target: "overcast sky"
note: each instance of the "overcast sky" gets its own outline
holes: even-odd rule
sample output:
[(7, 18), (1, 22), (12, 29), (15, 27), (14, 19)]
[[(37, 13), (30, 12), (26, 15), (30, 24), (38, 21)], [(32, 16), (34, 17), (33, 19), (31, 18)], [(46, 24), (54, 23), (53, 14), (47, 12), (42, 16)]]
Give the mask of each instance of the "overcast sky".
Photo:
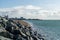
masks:
[(0, 0), (0, 14), (1, 16), (8, 15), (10, 16), (8, 17), (22, 17), (29, 18), (42, 19), (52, 19), (57, 20), (55, 19), (60, 20), (60, 0)]

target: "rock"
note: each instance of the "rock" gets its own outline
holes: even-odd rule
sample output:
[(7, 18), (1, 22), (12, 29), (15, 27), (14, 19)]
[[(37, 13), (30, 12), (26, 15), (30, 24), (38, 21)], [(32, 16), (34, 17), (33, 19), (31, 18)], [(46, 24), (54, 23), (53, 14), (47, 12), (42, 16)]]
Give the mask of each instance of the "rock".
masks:
[(13, 40), (5, 37), (1, 36), (0, 36), (0, 40)]
[[(37, 33), (37, 31), (33, 31), (31, 27), (30, 24), (27, 23), (28, 22), (22, 21), (22, 20), (10, 20), (10, 19), (8, 20), (4, 18), (2, 18), (3, 20), (1, 25), (2, 25), (2, 28), (4, 28), (4, 30), (6, 30), (6, 31), (2, 31), (0, 32), (0, 36), (3, 36), (3, 37), (9, 38), (13, 40), (16, 40), (17, 39), (17, 40), (44, 40), (44, 38), (40, 34)], [(4, 25), (4, 26), (3, 25)], [(3, 30), (3, 29), (2, 30)], [(39, 35), (39, 36), (38, 36)]]
[(7, 38), (11, 38), (11, 37), (10, 33), (6, 32), (0, 32), (0, 36), (6, 37)]

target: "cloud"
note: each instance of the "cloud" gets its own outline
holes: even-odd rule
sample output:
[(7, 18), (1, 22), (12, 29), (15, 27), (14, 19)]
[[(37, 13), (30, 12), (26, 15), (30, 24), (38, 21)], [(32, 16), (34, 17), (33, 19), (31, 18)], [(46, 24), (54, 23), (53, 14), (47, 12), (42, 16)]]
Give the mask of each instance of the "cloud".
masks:
[(27, 7), (26, 5), (26, 9), (38, 10), (42, 8), (34, 6), (32, 6), (32, 5), (28, 5)]
[(52, 11), (46, 10), (41, 7), (30, 5), (26, 5), (28, 6), (20, 6), (9, 8), (0, 8), (0, 14), (1, 16), (8, 15), (10, 16), (8, 17), (21, 17), (30, 18), (33, 19), (31, 18), (38, 19), (60, 19), (59, 16), (60, 18), (60, 12), (56, 11)]

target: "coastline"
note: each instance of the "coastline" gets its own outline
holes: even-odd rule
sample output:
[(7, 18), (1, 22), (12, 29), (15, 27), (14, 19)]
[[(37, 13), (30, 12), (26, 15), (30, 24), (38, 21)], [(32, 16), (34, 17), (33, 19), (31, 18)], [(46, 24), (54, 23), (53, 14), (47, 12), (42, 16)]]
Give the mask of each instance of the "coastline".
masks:
[[(0, 32), (0, 36), (3, 36), (3, 37), (10, 38), (10, 39), (16, 40), (16, 39), (19, 39), (19, 40), (44, 40), (44, 38), (41, 36), (42, 35), (37, 33), (37, 31), (33, 31), (31, 25), (28, 22), (22, 20), (12, 20), (10, 19), (8, 20), (6, 19), (7, 21), (5, 22), (5, 20), (4, 20), (5, 18), (4, 19), (2, 17), (3, 21), (2, 21), (3, 24), (2, 27), (5, 28), (4, 30), (7, 30), (4, 32), (4, 31)], [(6, 25), (5, 25), (6, 24)], [(4, 26), (3, 25), (4, 25)], [(2, 30), (3, 30), (3, 29)]]

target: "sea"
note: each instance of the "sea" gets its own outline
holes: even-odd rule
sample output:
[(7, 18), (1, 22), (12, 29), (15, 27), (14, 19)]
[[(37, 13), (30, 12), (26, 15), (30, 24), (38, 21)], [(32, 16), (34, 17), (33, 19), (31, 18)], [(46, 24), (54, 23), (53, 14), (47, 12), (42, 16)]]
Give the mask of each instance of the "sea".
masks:
[(44, 36), (43, 37), (46, 39), (44, 40), (60, 40), (60, 20), (25, 20), (29, 23), (30, 23), (34, 31), (36, 31), (40, 34)]

